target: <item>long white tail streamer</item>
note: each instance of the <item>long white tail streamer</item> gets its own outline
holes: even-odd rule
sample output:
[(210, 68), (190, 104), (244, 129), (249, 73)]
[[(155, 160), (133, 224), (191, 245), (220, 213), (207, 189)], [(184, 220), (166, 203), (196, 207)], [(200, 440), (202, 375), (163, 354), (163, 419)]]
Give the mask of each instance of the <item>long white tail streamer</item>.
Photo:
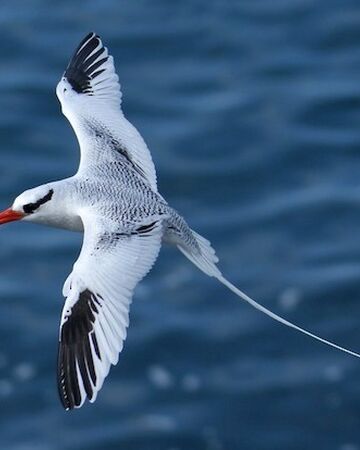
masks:
[(190, 249), (183, 245), (178, 245), (179, 250), (202, 271), (208, 275), (217, 279), (240, 298), (251, 305), (251, 306), (260, 311), (274, 320), (282, 324), (308, 336), (329, 346), (351, 355), (360, 359), (360, 354), (340, 346), (330, 341), (320, 337), (292, 323), (269, 310), (251, 298), (235, 286), (222, 275), (216, 264), (218, 261), (214, 250), (211, 246), (210, 242), (192, 230), (194, 236), (197, 240), (200, 249), (200, 253), (193, 253), (192, 249)]
[(246, 302), (256, 309), (262, 312), (271, 318), (310, 337), (323, 343), (334, 348), (356, 357), (360, 359), (360, 354), (340, 346), (332, 342), (322, 338), (292, 323), (272, 312), (252, 299), (221, 275), (214, 275), (219, 281), (239, 297)]

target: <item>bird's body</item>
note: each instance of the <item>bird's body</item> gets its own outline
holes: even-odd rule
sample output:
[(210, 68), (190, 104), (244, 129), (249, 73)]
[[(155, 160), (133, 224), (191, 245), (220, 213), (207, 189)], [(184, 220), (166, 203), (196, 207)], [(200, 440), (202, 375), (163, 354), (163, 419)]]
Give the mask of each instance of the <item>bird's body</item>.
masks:
[(163, 241), (177, 246), (182, 253), (205, 273), (216, 278), (240, 297), (272, 318), (325, 343), (357, 356), (353, 353), (302, 329), (269, 311), (244, 294), (223, 277), (216, 264), (218, 260), (209, 242), (191, 229), (181, 215), (171, 208), (158, 191), (155, 168), (149, 150), (139, 133), (126, 119), (121, 109), (121, 93), (112, 58), (98, 36), (91, 32), (80, 44), (57, 87), (57, 95), (61, 103), (63, 112), (69, 120), (78, 138), (81, 154), (79, 168), (74, 176), (26, 191), (17, 197), (11, 208), (0, 214), (0, 223), (20, 219), (84, 233), (83, 247), (71, 273), (64, 284), (63, 293), (66, 299), (62, 314), (59, 335), (58, 384), (61, 401), (66, 409), (80, 407), (87, 398), (93, 402), (112, 364), (116, 364), (125, 339), (129, 318), (129, 307), (135, 287), (155, 263)]

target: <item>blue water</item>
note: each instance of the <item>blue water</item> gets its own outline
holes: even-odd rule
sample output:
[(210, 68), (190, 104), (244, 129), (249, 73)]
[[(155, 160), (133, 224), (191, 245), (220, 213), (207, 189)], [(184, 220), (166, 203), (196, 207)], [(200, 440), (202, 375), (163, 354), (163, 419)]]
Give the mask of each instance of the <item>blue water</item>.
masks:
[[(160, 190), (170, 203), (184, 214), (191, 226), (211, 240), (220, 257), (222, 271), (238, 286), (270, 308), (314, 332), (359, 351), (360, 249), (360, 10), (359, 0), (272, 0), (94, 1), (3, 0), (0, 4), (1, 45), (0, 50), (0, 206), (5, 209), (23, 189), (73, 174), (78, 162), (77, 143), (54, 94), (56, 84), (77, 42), (92, 29), (100, 34), (114, 55), (124, 94), (124, 111), (145, 137), (157, 166)], [(360, 450), (360, 361), (326, 347), (277, 324), (242, 303), (212, 279), (207, 278), (173, 249), (164, 248), (152, 273), (138, 286), (131, 312), (131, 327), (119, 364), (111, 372), (95, 404), (69, 413), (62, 410), (57, 394), (55, 373), (59, 319), (63, 303), (61, 289), (81, 246), (81, 235), (22, 223), (2, 227), (0, 235), (0, 449), (13, 450), (121, 449), (126, 450), (228, 450), (299, 449)]]

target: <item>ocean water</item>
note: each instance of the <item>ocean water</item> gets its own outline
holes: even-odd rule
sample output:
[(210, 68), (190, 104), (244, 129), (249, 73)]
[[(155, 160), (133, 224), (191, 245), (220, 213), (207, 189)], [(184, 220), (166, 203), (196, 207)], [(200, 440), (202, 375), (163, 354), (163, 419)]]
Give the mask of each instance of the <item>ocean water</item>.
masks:
[[(146, 139), (157, 167), (160, 191), (185, 216), (192, 227), (211, 240), (220, 258), (220, 266), (226, 276), (262, 304), (302, 326), (344, 346), (360, 351), (360, 6), (358, 0), (226, 0), (140, 1), (90, 0), (85, 2), (32, 0), (3, 0), (0, 4), (0, 208), (7, 208), (22, 190), (75, 173), (79, 157), (76, 139), (57, 102), (54, 88), (79, 40), (92, 29), (101, 35), (114, 56), (124, 95), (124, 111)], [(332, 350), (274, 322), (240, 301), (214, 280), (206, 277), (173, 249), (164, 247), (151, 274), (138, 286), (132, 306), (128, 337), (118, 365), (112, 369), (95, 404), (65, 413), (57, 397), (56, 370), (58, 328), (63, 302), (61, 288), (81, 247), (81, 235), (18, 222), (0, 228), (0, 449), (12, 450), (269, 450), (297, 449), (360, 450), (360, 361)]]

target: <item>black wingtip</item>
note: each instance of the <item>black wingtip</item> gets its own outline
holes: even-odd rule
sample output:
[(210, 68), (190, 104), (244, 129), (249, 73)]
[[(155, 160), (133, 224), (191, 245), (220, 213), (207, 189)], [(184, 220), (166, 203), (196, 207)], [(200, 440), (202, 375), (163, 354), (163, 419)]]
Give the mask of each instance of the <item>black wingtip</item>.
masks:
[(62, 405), (65, 410), (68, 411), (74, 408), (74, 402), (72, 397), (71, 392), (66, 385), (67, 380), (66, 379), (64, 368), (64, 349), (60, 342), (58, 351), (57, 374), (57, 382), (59, 397)]
[(98, 311), (97, 305), (98, 301), (97, 296), (87, 289), (80, 293), (78, 301), (71, 309), (71, 313), (61, 327), (58, 355), (58, 365), (57, 376), (58, 390), (61, 402), (65, 410), (70, 410), (81, 406), (82, 400), (80, 389), (80, 381), (82, 384), (87, 398), (91, 399), (94, 393), (93, 388), (96, 384), (97, 380), (90, 341), (92, 339), (95, 352), (101, 360), (96, 337), (93, 331), (93, 325), (95, 320), (95, 316)]
[(103, 70), (98, 70), (107, 60), (109, 56), (101, 57), (105, 52), (105, 49), (99, 36), (95, 32), (90, 32), (79, 44), (70, 61), (64, 75), (72, 87), (77, 93), (88, 94), (92, 94), (91, 83), (90, 85), (91, 80), (95, 78), (103, 72)]

